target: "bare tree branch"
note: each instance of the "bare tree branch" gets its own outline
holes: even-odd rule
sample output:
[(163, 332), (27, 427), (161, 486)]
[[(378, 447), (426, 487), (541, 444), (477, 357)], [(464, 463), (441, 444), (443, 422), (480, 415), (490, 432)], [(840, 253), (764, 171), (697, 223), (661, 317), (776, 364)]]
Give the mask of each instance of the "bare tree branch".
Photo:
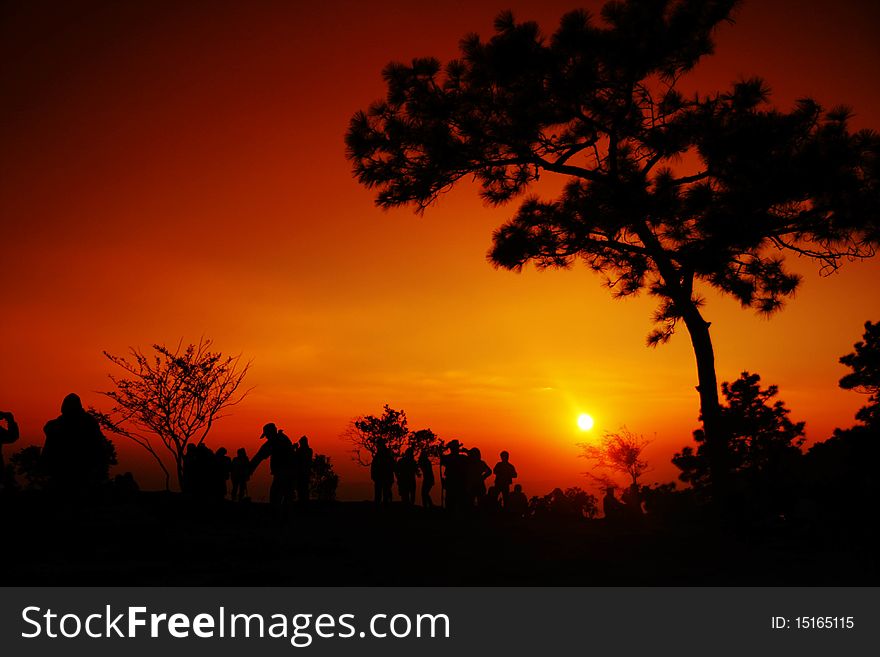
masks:
[(129, 358), (103, 352), (105, 356), (129, 376), (109, 376), (116, 389), (101, 393), (114, 403), (108, 413), (94, 412), (103, 426), (112, 432), (130, 439), (150, 453), (159, 464), (166, 476), (166, 488), (169, 488), (169, 471), (147, 436), (157, 436), (174, 461), (180, 486), (183, 474), (183, 458), (187, 445), (201, 445), (216, 421), (225, 415), (221, 412), (240, 403), (251, 389), (242, 390), (241, 386), (250, 366), (249, 362), (242, 365), (240, 356), (227, 356), (211, 351), (212, 341), (201, 337), (198, 343), (183, 347), (182, 339), (174, 349), (158, 344), (152, 345), (152, 359), (136, 348), (129, 349)]

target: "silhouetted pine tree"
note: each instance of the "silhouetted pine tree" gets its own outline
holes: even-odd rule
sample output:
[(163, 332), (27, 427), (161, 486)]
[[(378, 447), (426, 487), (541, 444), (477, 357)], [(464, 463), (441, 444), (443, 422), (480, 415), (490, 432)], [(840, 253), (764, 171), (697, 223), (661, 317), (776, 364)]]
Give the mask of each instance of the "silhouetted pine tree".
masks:
[(508, 11), (497, 16), (494, 34), (487, 42), (472, 34), (461, 40), (461, 57), (444, 65), (432, 57), (388, 65), (383, 71), (387, 96), (352, 117), (345, 141), (356, 179), (377, 192), (376, 203), (385, 208), (408, 205), (420, 212), (461, 179), (475, 179), (486, 202), (500, 205), (522, 194), (547, 171), (569, 179), (560, 197), (549, 201), (527, 196), (511, 219), (496, 231), (488, 259), (497, 266), (519, 271), (529, 261), (539, 268), (568, 267), (579, 260), (601, 275), (617, 298), (645, 291), (657, 298), (656, 329), (647, 337), (651, 346), (667, 341), (681, 321), (688, 330), (696, 358), (705, 450), (719, 488), (729, 470), (709, 325), (702, 313), (701, 286), (717, 290), (762, 313), (776, 312), (797, 287), (800, 279), (783, 266), (786, 252), (813, 257), (828, 271), (837, 268), (843, 259), (869, 257), (878, 238), (880, 140), (873, 131), (849, 132), (847, 109), (824, 110), (815, 100), (802, 99), (788, 112), (770, 106), (768, 87), (758, 78), (736, 82), (729, 90), (688, 96), (677, 90), (679, 79), (714, 49), (713, 31), (729, 18), (736, 0), (609, 1), (598, 20), (582, 10), (566, 13), (554, 35), (545, 38), (534, 22), (518, 23)]

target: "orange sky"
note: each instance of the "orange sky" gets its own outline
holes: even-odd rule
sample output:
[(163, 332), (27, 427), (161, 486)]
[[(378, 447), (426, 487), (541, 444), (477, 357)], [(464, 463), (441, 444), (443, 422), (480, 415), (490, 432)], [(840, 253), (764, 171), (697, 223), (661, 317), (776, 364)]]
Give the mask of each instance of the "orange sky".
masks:
[[(529, 494), (545, 493), (555, 485), (586, 485), (576, 442), (623, 425), (652, 439), (649, 481), (676, 477), (668, 457), (689, 440), (698, 415), (693, 358), (686, 332), (655, 351), (643, 346), (654, 304), (646, 298), (615, 303), (587, 270), (516, 274), (492, 269), (484, 260), (493, 229), (516, 208), (488, 209), (465, 184), (419, 218), (406, 209), (382, 214), (352, 178), (341, 141), (350, 115), (384, 93), (379, 71), (388, 60), (432, 55), (448, 60), (465, 32), (490, 33), (493, 16), (507, 6), (551, 31), (572, 2), (228, 2), (94, 2), (6, 3), (0, 11), (0, 209), (3, 231), (0, 409), (16, 412), (25, 444), (42, 443), (42, 427), (71, 390), (98, 407), (110, 367), (100, 352), (210, 336), (218, 348), (253, 360), (250, 397), (209, 437), (209, 445), (256, 449), (261, 424), (272, 419), (294, 436), (307, 433), (317, 450), (333, 455), (347, 497), (362, 497), (369, 474), (351, 463), (339, 435), (354, 415), (380, 412), (383, 402), (407, 410), (412, 428), (430, 427), (443, 436), (481, 447), (491, 466), (499, 449), (508, 448)], [(839, 358), (860, 337), (865, 319), (878, 320), (880, 261), (847, 265), (838, 275), (822, 279), (808, 261), (795, 264), (806, 277), (798, 296), (782, 313), (767, 321), (710, 294), (705, 314), (712, 323), (720, 380), (730, 380), (746, 368), (777, 384), (795, 419), (806, 419), (809, 439), (824, 439), (835, 426), (847, 426), (863, 398), (838, 389)], [(743, 76), (763, 75), (783, 108), (802, 95), (855, 107), (857, 127), (880, 127), (880, 49), (874, 35), (880, 12), (871, 2), (748, 2), (718, 35), (718, 54), (702, 63), (687, 86), (709, 92)], [(146, 488), (160, 485), (158, 472), (135, 447), (118, 442), (121, 469), (132, 469)], [(592, 434), (580, 434), (574, 421), (580, 411), (597, 418)]]

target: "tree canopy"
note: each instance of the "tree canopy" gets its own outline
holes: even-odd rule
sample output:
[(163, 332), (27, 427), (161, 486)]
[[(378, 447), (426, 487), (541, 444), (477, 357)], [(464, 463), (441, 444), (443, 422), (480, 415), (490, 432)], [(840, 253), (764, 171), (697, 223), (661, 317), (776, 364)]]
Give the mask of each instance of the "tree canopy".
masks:
[(840, 363), (850, 368), (851, 372), (842, 377), (839, 383), (841, 388), (869, 395), (869, 403), (857, 412), (856, 418), (867, 425), (880, 426), (880, 323), (873, 323), (869, 321), (865, 323), (863, 339), (854, 345), (855, 351), (840, 358)]
[(361, 465), (366, 466), (370, 464), (380, 442), (385, 444), (396, 460), (411, 446), (417, 455), (425, 451), (432, 457), (438, 457), (443, 443), (431, 429), (410, 430), (405, 411), (393, 409), (386, 403), (381, 416), (365, 415), (353, 419), (342, 437), (352, 444), (354, 460)]

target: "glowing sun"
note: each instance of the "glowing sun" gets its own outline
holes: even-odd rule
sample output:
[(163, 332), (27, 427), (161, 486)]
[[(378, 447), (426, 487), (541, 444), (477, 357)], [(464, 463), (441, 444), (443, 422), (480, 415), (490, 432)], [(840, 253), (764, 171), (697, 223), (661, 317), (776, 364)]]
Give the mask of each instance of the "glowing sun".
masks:
[(590, 415), (586, 414), (580, 414), (577, 419), (577, 424), (579, 428), (583, 431), (587, 431), (594, 427), (594, 420)]

